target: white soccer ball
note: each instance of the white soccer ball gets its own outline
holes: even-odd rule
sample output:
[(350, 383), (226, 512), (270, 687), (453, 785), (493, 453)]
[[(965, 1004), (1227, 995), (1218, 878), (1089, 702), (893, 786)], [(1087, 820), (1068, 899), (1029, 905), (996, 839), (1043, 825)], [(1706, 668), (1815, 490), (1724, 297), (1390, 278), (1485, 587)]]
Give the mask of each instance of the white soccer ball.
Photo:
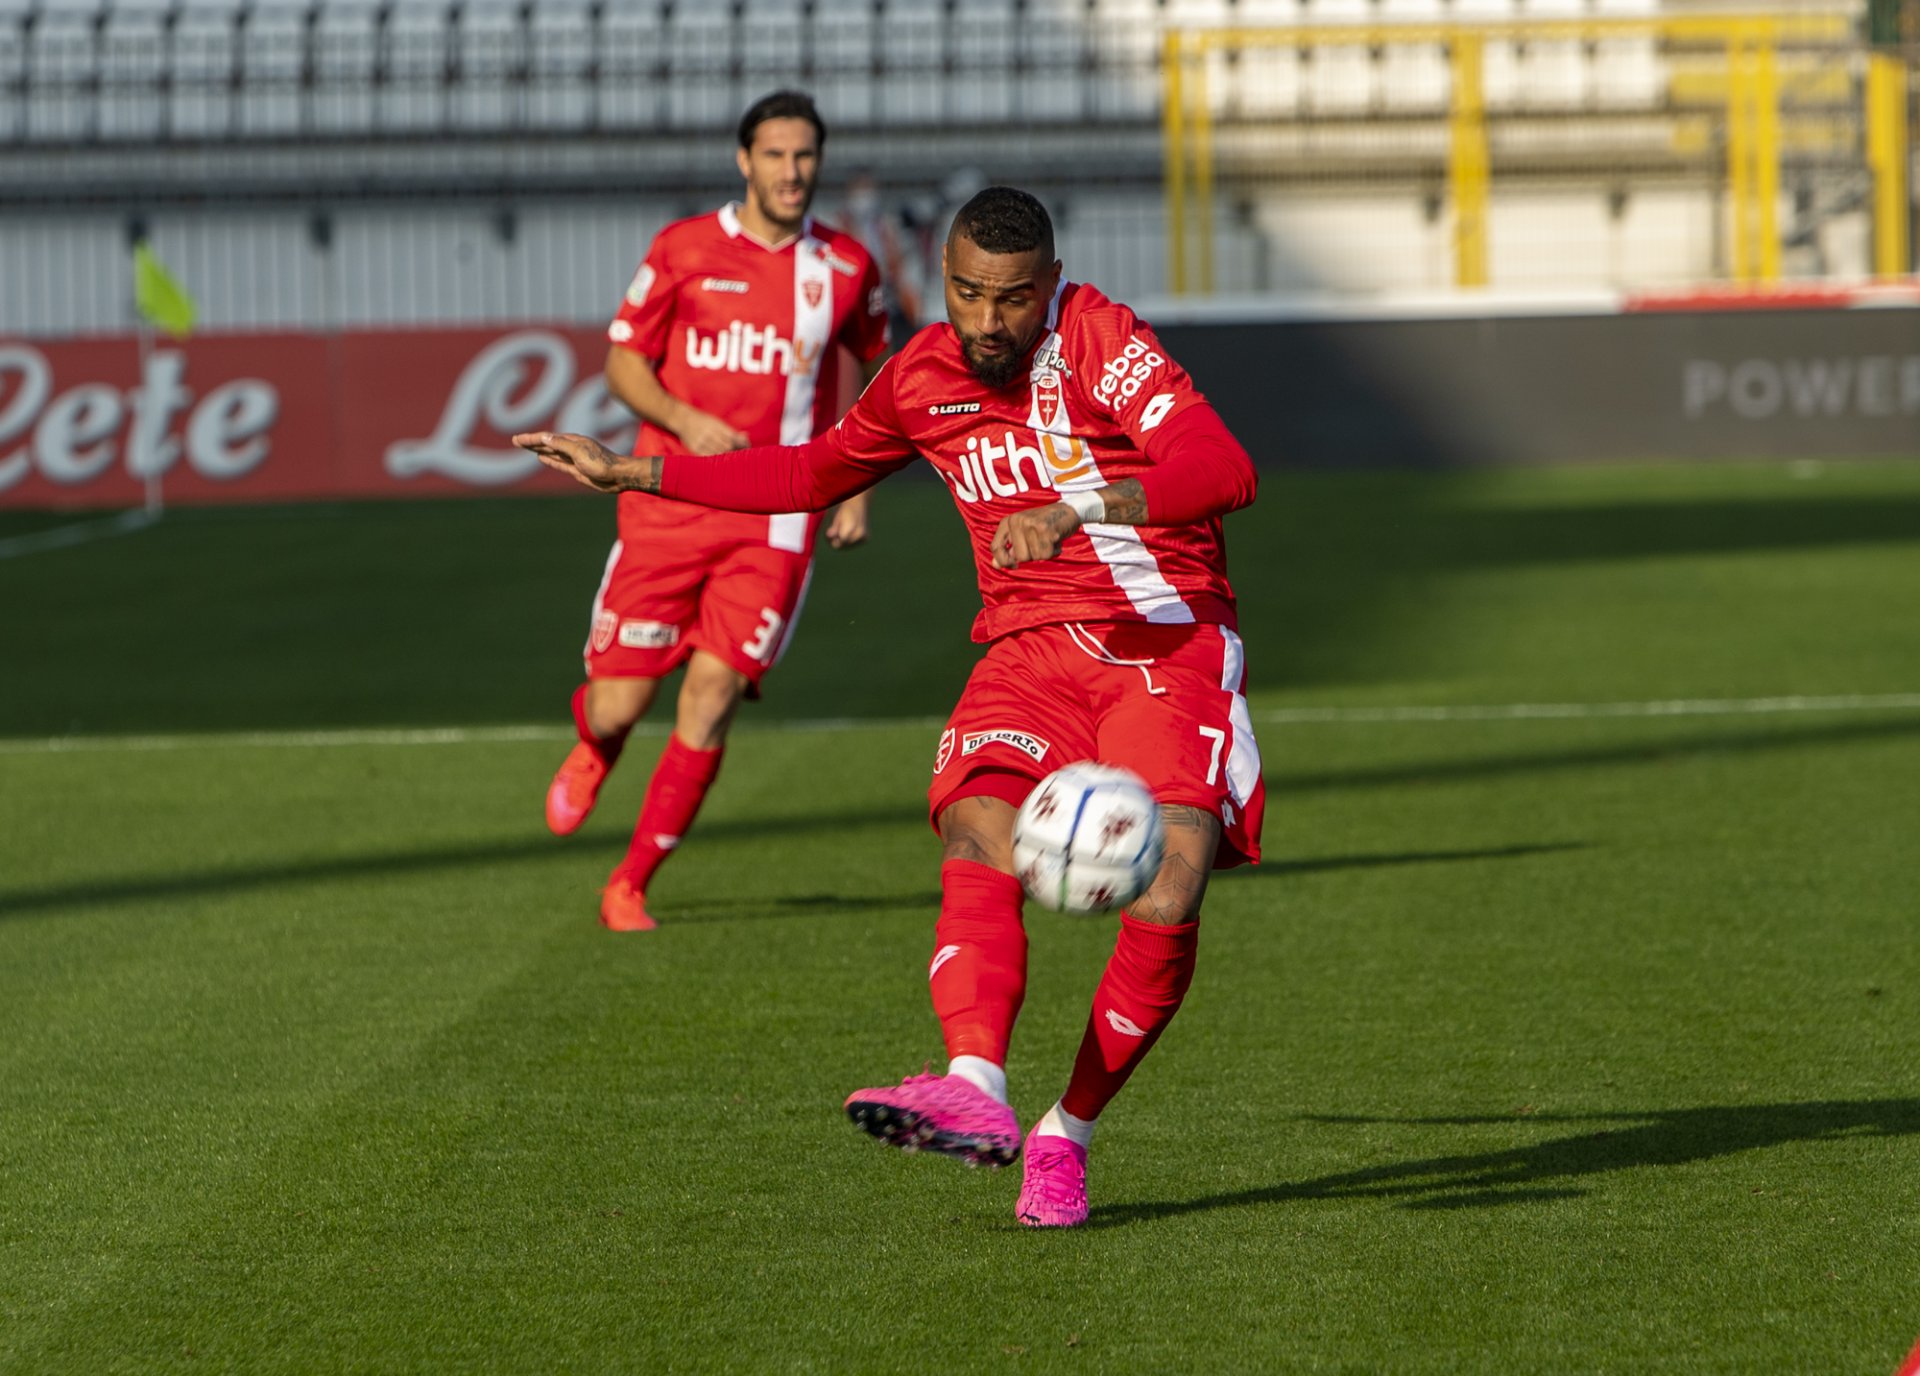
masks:
[(1026, 798), (1015, 819), (1013, 850), (1015, 871), (1029, 895), (1049, 908), (1074, 913), (1104, 912), (1119, 907), (1137, 897), (1156, 876), (1164, 852), (1164, 833), (1157, 804), (1144, 781), (1127, 769), (1087, 762), (1068, 764), (1043, 779)]

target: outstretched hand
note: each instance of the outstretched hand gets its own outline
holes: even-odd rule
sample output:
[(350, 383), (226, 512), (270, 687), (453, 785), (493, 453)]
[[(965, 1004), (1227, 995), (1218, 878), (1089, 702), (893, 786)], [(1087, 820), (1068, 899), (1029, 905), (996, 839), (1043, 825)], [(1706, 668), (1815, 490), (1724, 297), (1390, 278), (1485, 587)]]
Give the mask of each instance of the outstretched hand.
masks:
[(515, 434), (513, 444), (532, 453), (546, 466), (571, 476), (584, 485), (603, 492), (615, 492), (623, 489), (624, 467), (632, 462), (609, 450), (592, 438), (576, 434), (544, 432)]

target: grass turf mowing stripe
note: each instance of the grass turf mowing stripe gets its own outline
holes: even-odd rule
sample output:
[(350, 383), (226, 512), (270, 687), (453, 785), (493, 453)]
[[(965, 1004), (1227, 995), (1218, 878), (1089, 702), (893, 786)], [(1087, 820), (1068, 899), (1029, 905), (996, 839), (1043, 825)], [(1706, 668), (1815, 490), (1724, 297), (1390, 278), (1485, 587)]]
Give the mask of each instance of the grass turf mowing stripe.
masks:
[[(1606, 719), (1920, 710), (1920, 692), (1813, 696), (1796, 695), (1738, 699), (1684, 699), (1636, 702), (1285, 708), (1257, 710), (1250, 714), (1255, 723), (1278, 725)], [(265, 748), (309, 748), (486, 744), (569, 740), (574, 734), (564, 726), (532, 725), (368, 730), (364, 729), (163, 735), (32, 738), (0, 741), (0, 754), (51, 754), (77, 752), (151, 752), (216, 747)], [(828, 732), (879, 729), (932, 729), (943, 721), (929, 716), (894, 718), (820, 718), (770, 722), (737, 728), (752, 733)], [(634, 728), (642, 736), (667, 734), (664, 722)]]

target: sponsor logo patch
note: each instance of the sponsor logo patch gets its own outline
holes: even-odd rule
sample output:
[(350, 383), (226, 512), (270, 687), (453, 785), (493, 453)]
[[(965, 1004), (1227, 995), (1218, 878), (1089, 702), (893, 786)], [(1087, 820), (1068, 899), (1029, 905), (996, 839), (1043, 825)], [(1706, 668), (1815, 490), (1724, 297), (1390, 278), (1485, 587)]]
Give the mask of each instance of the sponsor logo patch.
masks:
[(618, 614), (610, 610), (602, 610), (595, 615), (591, 633), (591, 643), (595, 653), (604, 653), (613, 643), (619, 624)]
[(1048, 371), (1056, 373), (1063, 377), (1071, 377), (1073, 371), (1067, 364), (1062, 350), (1056, 337), (1048, 342), (1036, 353), (1032, 366), (1035, 371)]
[(1159, 368), (1165, 365), (1166, 359), (1135, 334), (1130, 337), (1120, 356), (1106, 363), (1094, 388), (1094, 399), (1106, 404), (1116, 404), (1132, 399)]
[(869, 315), (878, 317), (887, 313), (885, 290), (883, 286), (875, 286), (870, 290), (867, 301), (867, 311)]
[(859, 270), (855, 264), (834, 254), (830, 250), (823, 249), (819, 252), (821, 259), (834, 271), (843, 275), (852, 276), (856, 275)]
[(929, 407), (929, 414), (937, 416), (979, 413), (983, 404), (975, 402), (933, 405)]
[(631, 341), (634, 336), (634, 330), (630, 323), (623, 319), (617, 319), (610, 324), (607, 332), (610, 340), (617, 343), (625, 343)]
[(1007, 729), (996, 729), (969, 733), (962, 739), (961, 752), (963, 757), (971, 755), (988, 746), (998, 744), (1010, 746), (1023, 752), (1037, 762), (1042, 761), (1050, 748), (1050, 743), (1040, 738), (1023, 732)]
[(643, 263), (636, 273), (625, 293), (625, 300), (630, 304), (638, 306), (644, 303), (656, 278), (655, 270)]
[(628, 620), (619, 623), (617, 641), (624, 648), (645, 649), (670, 647), (678, 643), (680, 631), (678, 625), (653, 621)]
[(701, 280), (700, 286), (703, 291), (716, 293), (745, 295), (749, 290), (749, 284), (744, 281), (714, 277), (708, 277)]
[(951, 727), (942, 732), (936, 751), (934, 770), (936, 774), (942, 772), (951, 758), (955, 742), (955, 731)]

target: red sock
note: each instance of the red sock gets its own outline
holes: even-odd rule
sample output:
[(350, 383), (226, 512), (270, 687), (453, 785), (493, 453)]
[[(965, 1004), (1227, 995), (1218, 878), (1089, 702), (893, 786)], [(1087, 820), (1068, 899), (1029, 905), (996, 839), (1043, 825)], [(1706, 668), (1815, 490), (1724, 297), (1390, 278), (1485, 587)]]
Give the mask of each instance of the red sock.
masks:
[(628, 731), (624, 730), (612, 736), (600, 737), (593, 734), (590, 729), (587, 716), (586, 703), (590, 688), (590, 683), (583, 683), (575, 691), (571, 700), (571, 709), (579, 740), (593, 748), (609, 769), (619, 758), (627, 739)]
[(971, 1054), (1004, 1066), (1012, 1029), (1023, 1000), (1026, 985), (1027, 939), (1021, 916), (1023, 893), (1019, 880), (981, 863), (965, 860), (946, 860), (941, 867), (942, 902), (929, 978), (933, 1007), (941, 1023), (949, 1057)]
[(683, 743), (677, 734), (671, 734), (650, 780), (627, 856), (620, 868), (642, 892), (655, 872), (688, 831), (718, 773), (724, 752), (724, 745), (708, 751), (698, 751)]
[(1088, 1120), (1096, 1119), (1141, 1062), (1179, 1008), (1192, 979), (1197, 955), (1198, 922), (1169, 927), (1144, 922), (1122, 913), (1116, 948), (1097, 987), (1091, 1015), (1061, 1107), (1069, 1114)]

